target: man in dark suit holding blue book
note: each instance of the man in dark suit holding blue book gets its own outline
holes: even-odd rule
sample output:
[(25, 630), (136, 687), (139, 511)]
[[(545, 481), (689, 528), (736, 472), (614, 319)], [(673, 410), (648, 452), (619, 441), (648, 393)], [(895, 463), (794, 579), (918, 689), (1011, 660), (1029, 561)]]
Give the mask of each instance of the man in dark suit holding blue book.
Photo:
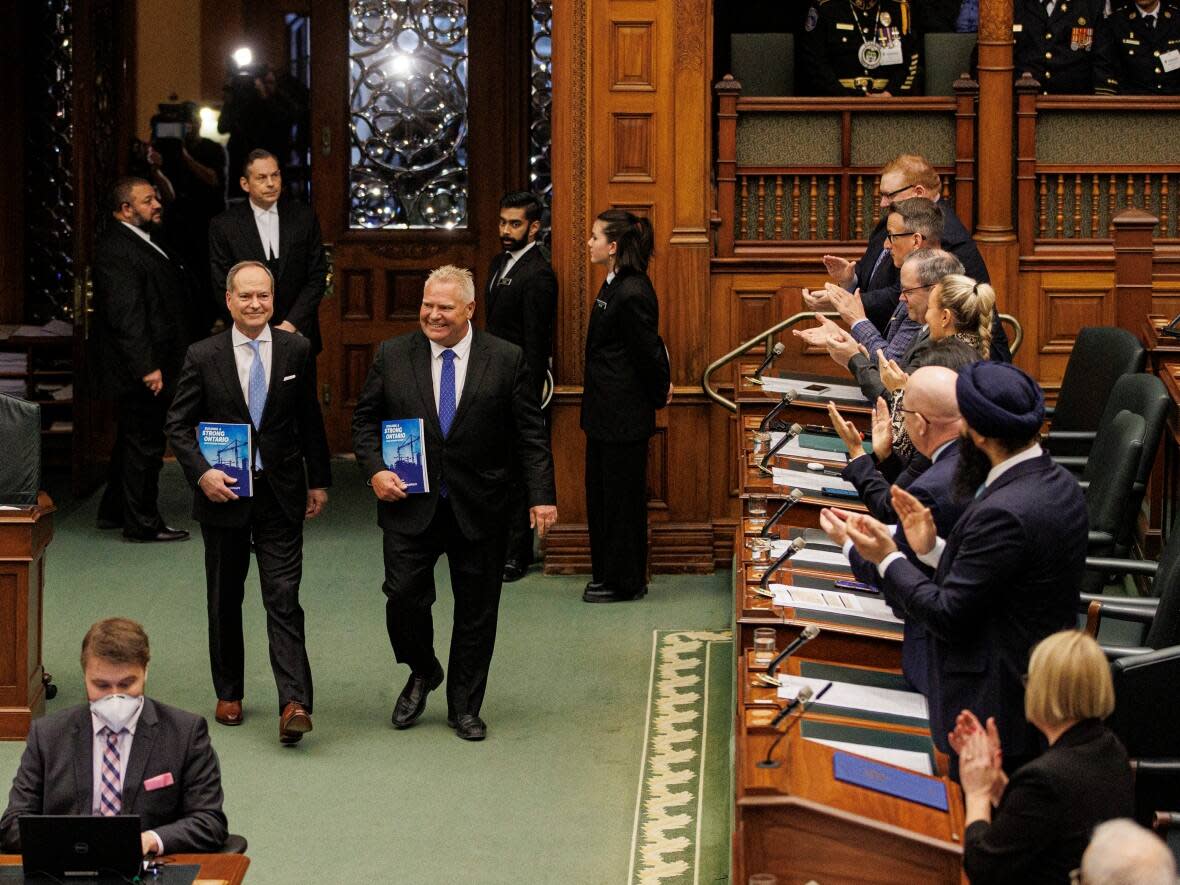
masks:
[[(447, 266), (436, 269), (426, 282), (420, 313), (421, 330), (382, 342), (356, 406), (352, 426), (357, 461), (378, 500), (378, 515), (383, 534), (387, 630), (396, 659), (410, 666), (412, 673), (393, 710), (392, 721), (396, 728), (411, 727), (424, 711), (427, 695), (445, 679), (433, 642), (434, 564), (446, 553), (456, 605), (447, 680), (448, 723), (464, 740), (483, 740), (487, 724), (479, 717), (493, 650), (513, 497), (510, 493), (513, 477), (524, 477), (532, 525), (542, 537), (557, 518), (553, 462), (539, 406), (538, 390), (520, 347), (473, 328), (474, 284), (469, 270)], [(381, 421), (415, 419), (422, 419), (429, 491), (415, 492), (382, 460)]]
[[(326, 503), (330, 476), (329, 453), (322, 417), (314, 388), (314, 354), (308, 338), (267, 325), (273, 316), (273, 278), (266, 264), (246, 260), (229, 269), (225, 302), (234, 321), (231, 329), (189, 347), (167, 423), (170, 443), (195, 492), (193, 515), (201, 524), (205, 550), (211, 668), (218, 700), (215, 719), (224, 726), (241, 724), (244, 687), (244, 658), (241, 609), (252, 544), (258, 561), (272, 666), (279, 694), (280, 742), (294, 745), (312, 728), (312, 680), (305, 645), (303, 612), (298, 597), (302, 573), (302, 522), (319, 514)], [(251, 496), (238, 496), (232, 489), (233, 477), (209, 463), (198, 444), (197, 429), (201, 422), (247, 425), (250, 430)]]

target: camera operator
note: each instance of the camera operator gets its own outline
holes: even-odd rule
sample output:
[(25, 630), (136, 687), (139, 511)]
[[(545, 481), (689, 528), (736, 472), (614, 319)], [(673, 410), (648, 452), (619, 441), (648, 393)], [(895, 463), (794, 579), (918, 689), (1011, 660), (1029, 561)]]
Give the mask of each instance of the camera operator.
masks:
[(224, 102), (218, 126), (219, 131), (230, 135), (228, 146), (230, 169), (241, 170), (250, 151), (262, 149), (277, 157), (282, 172), (289, 163), (292, 147), (292, 130), (304, 117), (307, 102), (293, 78), (285, 75), (280, 77), (264, 63), (241, 67), (232, 73), (224, 89)]

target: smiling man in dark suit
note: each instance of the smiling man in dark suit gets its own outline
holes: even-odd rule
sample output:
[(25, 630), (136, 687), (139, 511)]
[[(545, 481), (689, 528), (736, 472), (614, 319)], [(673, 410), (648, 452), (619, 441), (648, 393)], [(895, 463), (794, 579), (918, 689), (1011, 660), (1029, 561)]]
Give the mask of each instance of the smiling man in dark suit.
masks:
[[(304, 614), (298, 600), (302, 571), (302, 522), (318, 515), (326, 504), (330, 475), (329, 452), (311, 369), (314, 359), (308, 340), (270, 325), (273, 297), (271, 272), (260, 262), (244, 261), (231, 268), (226, 280), (226, 303), (233, 320), (232, 329), (191, 346), (188, 352), (166, 428), (174, 451), (194, 491), (193, 515), (201, 524), (205, 546), (210, 658), (217, 703), (215, 719), (224, 726), (241, 724), (244, 687), (244, 657), (241, 608), (253, 541), (266, 613), (271, 664), (278, 690), (281, 744), (295, 744), (312, 728), (312, 679), (305, 645)], [(240, 497), (231, 490), (232, 477), (209, 463), (197, 443), (197, 425), (201, 422), (250, 424), (252, 497)]]
[(158, 482), (165, 449), (164, 422), (188, 339), (188, 312), (193, 306), (188, 301), (183, 267), (149, 237), (161, 220), (161, 206), (154, 188), (147, 180), (129, 177), (118, 180), (112, 189), (111, 206), (114, 221), (97, 241), (94, 269), (96, 315), (99, 328), (99, 345), (107, 388), (116, 401), (117, 436), (111, 459), (107, 486), (98, 508), (99, 528), (122, 528), (125, 539), (141, 543), (186, 540), (190, 533), (166, 526), (158, 510)]
[(282, 182), (278, 161), (273, 154), (259, 148), (249, 153), (239, 184), (249, 197), (212, 220), (209, 230), (209, 251), (215, 301), (220, 304), (222, 296), (221, 284), (233, 264), (248, 260), (261, 262), (271, 271), (274, 281), (273, 321), (280, 330), (299, 333), (310, 340), (314, 358), (322, 349), (317, 310), (326, 290), (327, 265), (319, 223), (313, 210), (300, 202), (288, 199), (281, 200)]
[[(503, 251), (491, 263), (486, 291), (486, 331), (521, 347), (534, 386), (540, 394), (543, 389), (552, 349), (553, 321), (557, 298), (557, 280), (550, 264), (536, 239), (541, 229), (543, 205), (536, 195), (524, 191), (505, 194), (500, 203), (499, 234)], [(525, 483), (514, 482), (515, 499), (503, 581), (512, 582), (523, 577), (533, 559), (533, 541)]]
[[(394, 727), (409, 728), (423, 713), (428, 693), (441, 684), (445, 675), (433, 645), (434, 565), (443, 553), (448, 559), (455, 609), (447, 682), (448, 722), (464, 740), (483, 740), (487, 726), (479, 716), (494, 646), (511, 505), (510, 486), (518, 473), (527, 487), (530, 521), (542, 537), (558, 517), (552, 456), (542, 420), (537, 391), (520, 347), (473, 328), (474, 286), (469, 270), (446, 265), (433, 271), (426, 282), (420, 313), (421, 330), (382, 342), (353, 414), (352, 432), (357, 461), (378, 500), (378, 515), (383, 534), (387, 631), (397, 660), (410, 666), (412, 673), (393, 710)], [(410, 494), (401, 478), (383, 461), (380, 431), (382, 420), (421, 419), (429, 490)]]
[(32, 721), (18, 772), (14, 778), (7, 808), (0, 819), (0, 851), (20, 852), (19, 818), (26, 814), (79, 815), (139, 815), (144, 830), (140, 838), (144, 854), (218, 852), (228, 837), (219, 766), (203, 717), (145, 698), (145, 682), (150, 653), (148, 639), (138, 622), (113, 617), (94, 624), (83, 639), (81, 657), (88, 703)]

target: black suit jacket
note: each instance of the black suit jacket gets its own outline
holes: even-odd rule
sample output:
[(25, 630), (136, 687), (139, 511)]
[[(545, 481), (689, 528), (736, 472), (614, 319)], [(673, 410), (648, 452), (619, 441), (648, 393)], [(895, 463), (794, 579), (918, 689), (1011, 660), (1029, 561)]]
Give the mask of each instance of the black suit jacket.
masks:
[[(886, 396), (887, 391), (882, 381), (875, 357), (871, 360), (863, 354), (858, 353), (849, 358), (848, 369), (854, 376), (866, 399), (873, 403), (880, 397)], [(928, 328), (924, 326), (911, 341), (898, 363), (903, 370), (910, 371), (915, 362), (931, 349), (935, 342), (930, 337)]]
[(1049, 634), (1074, 625), (1087, 546), (1088, 518), (1083, 494), (1074, 477), (1044, 454), (1009, 468), (968, 506), (950, 533), (933, 579), (906, 559), (891, 562), (881, 583), (885, 598), (907, 619), (923, 624), (929, 633), (930, 724), (934, 742), (948, 753), (947, 737), (960, 710), (970, 709), (982, 720), (995, 716), (1005, 752), (1014, 756), (1035, 753), (1039, 740), (1023, 716), (1023, 680), (1031, 646)]
[(538, 391), (542, 390), (552, 348), (553, 325), (557, 299), (557, 279), (539, 244), (533, 244), (504, 276), (492, 285), (509, 254), (503, 252), (492, 262), (486, 288), (486, 308), (485, 331), (517, 345), (523, 350), (527, 367)]
[(989, 824), (979, 820), (966, 828), (963, 865), (973, 885), (1020, 883), (1068, 883), (1070, 871), (1077, 868), (1095, 826), (1109, 819), (1134, 817), (1134, 784), (1126, 752), (1116, 736), (1097, 720), (1086, 720), (1070, 728), (1042, 755), (1015, 771)]
[[(320, 227), (314, 211), (304, 204), (281, 198), (278, 203), (279, 225), (279, 255), (275, 279), (273, 325), (289, 320), (300, 333), (311, 341), (314, 355), (322, 350), (318, 316), (319, 305), (325, 294), (327, 266)], [(245, 260), (267, 261), (249, 200), (245, 200), (214, 218), (209, 227), (209, 248), (214, 300), (222, 313), (225, 309), (225, 282), (229, 269), (238, 262)]]
[(884, 250), (887, 229), (887, 214), (880, 219), (870, 236), (865, 253), (856, 264), (854, 288), (859, 288), (866, 316), (883, 334), (899, 301), (900, 293), (899, 272), (893, 263), (892, 256), (887, 255), (877, 263)]
[(671, 372), (667, 352), (658, 334), (658, 299), (646, 274), (621, 271), (601, 290), (592, 306), (587, 332), (584, 373), (584, 386), (580, 423), (588, 437), (602, 442), (637, 442), (648, 438), (655, 432), (655, 411), (666, 404)]
[[(252, 428), (252, 442), (259, 452), (266, 475), (287, 518), (301, 522), (306, 508), (308, 487), (325, 488), (331, 484), (329, 453), (321, 412), (313, 385), (311, 344), (300, 336), (272, 328), (272, 360), (269, 389), (260, 426)], [(248, 407), (239, 382), (230, 330), (190, 346), (165, 426), (170, 443), (194, 492), (193, 517), (200, 522), (224, 527), (244, 526), (250, 519), (251, 498), (223, 503), (212, 503), (198, 487), (199, 478), (212, 467), (200, 452), (195, 431), (201, 421), (252, 424)]]
[[(123, 812), (140, 816), (142, 830), (155, 830), (168, 853), (219, 851), (228, 836), (219, 766), (203, 717), (146, 698), (134, 735), (123, 787)], [(93, 729), (89, 705), (81, 705), (32, 721), (26, 747), (11, 789), (8, 806), (0, 820), (0, 849), (20, 852), (18, 817), (25, 814), (92, 815), (93, 789)], [(171, 774), (174, 784), (149, 791), (143, 788), (144, 782), (163, 774)]]
[(178, 261), (166, 257), (119, 221), (112, 221), (98, 239), (94, 264), (95, 306), (99, 329), (99, 346), (105, 377), (112, 393), (116, 395), (144, 389), (143, 377), (158, 369), (162, 371), (167, 391), (171, 392), (188, 340), (189, 312), (192, 306), (184, 270)]
[(411, 536), (425, 533), (434, 516), (441, 484), (445, 481), (456, 520), (465, 537), (475, 541), (507, 529), (513, 500), (509, 489), (517, 468), (527, 487), (529, 507), (557, 503), (552, 457), (540, 410), (538, 389), (533, 385), (520, 347), (472, 327), (473, 336), (462, 394), (448, 435), (443, 438), (434, 397), (430, 342), (420, 330), (384, 341), (380, 346), (353, 414), (353, 441), (358, 463), (367, 479), (387, 468), (381, 456), (380, 427), (383, 420), (420, 418), (424, 423), (425, 452), (430, 492), (410, 495), (403, 501), (378, 503), (379, 525)]

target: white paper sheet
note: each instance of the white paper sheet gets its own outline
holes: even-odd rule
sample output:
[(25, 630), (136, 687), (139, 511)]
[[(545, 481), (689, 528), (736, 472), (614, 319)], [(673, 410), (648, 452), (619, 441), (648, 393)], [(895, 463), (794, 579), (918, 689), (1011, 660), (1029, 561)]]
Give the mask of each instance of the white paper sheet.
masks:
[(818, 492), (825, 488), (831, 488), (844, 489), (855, 493), (856, 489), (854, 485), (840, 478), (813, 472), (774, 467), (773, 472), (773, 484), (778, 485), (796, 487), (812, 491)]
[(829, 570), (833, 568), (848, 571), (852, 569), (849, 561), (841, 552), (831, 552), (807, 548), (796, 554), (790, 559), (793, 563), (801, 565), (809, 565), (825, 567)]
[(821, 591), (775, 583), (771, 583), (769, 587), (774, 594), (774, 605), (805, 610), (830, 611), (841, 612), (855, 615), (884, 623), (900, 624), (904, 622), (894, 615), (887, 604), (882, 600), (833, 591)]
[[(858, 401), (868, 405), (868, 401), (864, 397), (858, 386), (835, 383), (818, 382), (804, 379), (780, 378), (774, 378), (764, 377), (762, 387), (764, 391), (780, 394), (793, 389), (802, 397), (822, 400), (828, 398), (834, 398)], [(808, 389), (822, 387), (823, 389)]]
[(810, 741), (908, 769), (926, 775), (934, 775), (929, 754), (913, 751), (867, 745), (825, 739), (805, 738)]
[[(879, 688), (846, 682), (832, 682), (830, 687), (817, 704), (878, 713), (891, 714), (924, 720), (928, 719), (928, 709), (926, 699), (920, 693), (900, 690)], [(792, 701), (803, 687), (810, 687), (816, 695), (827, 684), (828, 680), (817, 679), (786, 675), (779, 675), (778, 698)]]

